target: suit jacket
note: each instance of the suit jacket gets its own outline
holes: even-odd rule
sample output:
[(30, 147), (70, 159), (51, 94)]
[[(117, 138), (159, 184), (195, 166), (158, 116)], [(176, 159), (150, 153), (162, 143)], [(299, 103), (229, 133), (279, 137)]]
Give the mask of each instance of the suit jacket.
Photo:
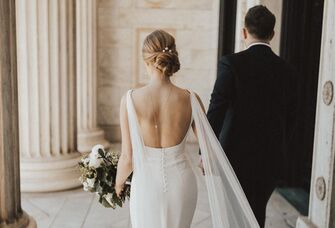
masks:
[(207, 117), (216, 135), (220, 140), (223, 148), (243, 186), (243, 183), (255, 183), (261, 185), (274, 186), (278, 183), (285, 181), (285, 170), (289, 164), (289, 156), (287, 148), (294, 132), (296, 120), (297, 90), (296, 74), (294, 69), (272, 51), (270, 47), (263, 45), (255, 45), (244, 51), (222, 57), (218, 64), (218, 74), (212, 94)]

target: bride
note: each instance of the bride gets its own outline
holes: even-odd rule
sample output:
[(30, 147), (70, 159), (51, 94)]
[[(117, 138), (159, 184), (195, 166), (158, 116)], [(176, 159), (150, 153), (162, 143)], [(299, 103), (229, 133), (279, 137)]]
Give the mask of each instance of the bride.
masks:
[(213, 227), (218, 228), (259, 227), (241, 187), (221, 147), (206, 118), (203, 105), (199, 97), (195, 93), (179, 88), (171, 82), (170, 77), (181, 68), (179, 61), (174, 38), (166, 32), (161, 30), (156, 30), (147, 36), (144, 42), (142, 52), (147, 71), (151, 79), (149, 84), (141, 88), (129, 91), (121, 100), (120, 115), (120, 120), (122, 139), (122, 151), (118, 165), (118, 169), (115, 187), (117, 194), (121, 193), (127, 177), (133, 172), (131, 187), (130, 208), (132, 228), (190, 228), (197, 203), (198, 194), (196, 172), (197, 164), (193, 164), (191, 157), (199, 152), (185, 150), (187, 136), (191, 130), (196, 134), (201, 151), (201, 162), (199, 166), (203, 171), (204, 176), (200, 177), (205, 180), (211, 215), (211, 220)]

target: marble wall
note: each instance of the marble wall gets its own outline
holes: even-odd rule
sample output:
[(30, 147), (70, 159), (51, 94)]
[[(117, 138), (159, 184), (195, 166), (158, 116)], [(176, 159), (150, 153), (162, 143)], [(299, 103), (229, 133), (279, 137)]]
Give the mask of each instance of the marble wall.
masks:
[(119, 105), (121, 97), (128, 89), (140, 86), (146, 83), (148, 78), (145, 72), (141, 56), (142, 41), (147, 34), (156, 29), (162, 29), (166, 30), (175, 36), (178, 50), (180, 55), (181, 69), (173, 78), (174, 82), (179, 86), (193, 90), (201, 96), (206, 106), (208, 106), (210, 94), (216, 75), (218, 32), (219, 0), (185, 0), (181, 1), (175, 0), (99, 0), (98, 6), (98, 123), (105, 130), (108, 140), (113, 141), (120, 141), (119, 124)]

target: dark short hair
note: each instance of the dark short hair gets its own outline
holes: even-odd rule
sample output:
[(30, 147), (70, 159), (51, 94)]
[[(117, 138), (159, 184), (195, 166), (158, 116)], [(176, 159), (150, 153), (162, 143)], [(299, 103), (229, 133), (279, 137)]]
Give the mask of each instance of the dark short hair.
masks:
[(253, 35), (256, 38), (264, 40), (271, 38), (274, 28), (276, 20), (275, 15), (264, 6), (262, 5), (258, 5), (249, 9), (245, 17), (245, 26), (249, 33)]

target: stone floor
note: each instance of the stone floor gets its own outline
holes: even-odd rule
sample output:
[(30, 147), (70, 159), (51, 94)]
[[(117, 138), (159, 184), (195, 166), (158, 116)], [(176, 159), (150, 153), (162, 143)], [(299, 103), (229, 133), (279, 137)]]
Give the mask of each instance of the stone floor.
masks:
[[(85, 192), (80, 188), (67, 191), (44, 193), (22, 193), (22, 206), (24, 210), (34, 217), (39, 228), (93, 228), (130, 228), (128, 204), (123, 208), (119, 208), (115, 210), (111, 209), (107, 209), (100, 205), (95, 194)], [(267, 206), (267, 214), (266, 227), (273, 228), (284, 228), (295, 227), (295, 222), (299, 214), (287, 201), (276, 192), (274, 192), (271, 197)], [(192, 228), (207, 228), (211, 227), (210, 216), (205, 189), (200, 187), (199, 192), (199, 198), (196, 212)], [(193, 145), (187, 147), (190, 148), (194, 149)]]
[[(84, 192), (81, 188), (68, 191), (49, 193), (26, 193), (22, 195), (22, 208), (37, 220), (38, 227), (45, 228), (49, 227), (60, 228), (77, 228), (82, 227), (89, 228), (93, 227), (98, 228), (126, 228), (131, 227), (129, 217), (128, 204), (123, 208), (119, 208), (115, 210), (105, 208), (98, 203), (98, 199), (95, 194)], [(200, 198), (199, 206), (195, 216), (193, 228), (210, 227), (210, 216), (205, 200), (201, 202), (205, 197)]]
[[(22, 205), (23, 209), (36, 219), (39, 228), (77, 228), (81, 227), (88, 228), (128, 228), (130, 225), (128, 206), (114, 210), (105, 208), (99, 204), (95, 195), (90, 193), (84, 192), (81, 188), (68, 191), (49, 193), (26, 193), (22, 194)], [(274, 192), (269, 201), (267, 208), (267, 216), (266, 227), (273, 228), (285, 228), (294, 227), (296, 219), (299, 214), (295, 209), (291, 207), (285, 199), (281, 197), (278, 193)], [(192, 228), (204, 228), (211, 227), (210, 222), (210, 215), (208, 210), (204, 210), (200, 207), (195, 216)], [(202, 205), (202, 208), (206, 208), (206, 205)]]

